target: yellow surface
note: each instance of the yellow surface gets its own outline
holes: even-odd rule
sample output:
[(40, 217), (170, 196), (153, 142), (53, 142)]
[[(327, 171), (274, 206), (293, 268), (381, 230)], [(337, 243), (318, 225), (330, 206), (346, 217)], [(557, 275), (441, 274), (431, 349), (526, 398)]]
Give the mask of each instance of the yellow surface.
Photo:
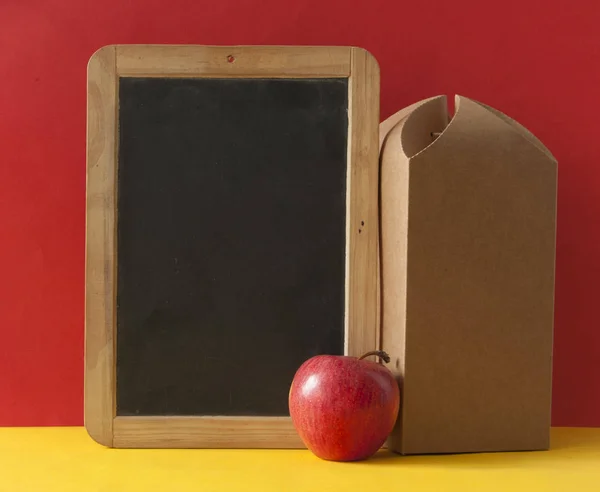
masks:
[(169, 491), (319, 491), (422, 491), (512, 491), (600, 491), (600, 429), (553, 429), (551, 451), (543, 452), (404, 457), (383, 451), (369, 461), (357, 463), (333, 463), (320, 460), (307, 451), (297, 450), (116, 450), (104, 448), (92, 441), (82, 428), (46, 428), (24, 429), (0, 428), (0, 492), (25, 492)]

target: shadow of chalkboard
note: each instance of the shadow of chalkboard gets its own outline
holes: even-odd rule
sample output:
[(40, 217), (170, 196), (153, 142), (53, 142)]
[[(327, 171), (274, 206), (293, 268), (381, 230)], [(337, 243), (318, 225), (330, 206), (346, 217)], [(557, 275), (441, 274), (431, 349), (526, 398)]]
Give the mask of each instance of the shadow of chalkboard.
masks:
[(116, 389), (117, 415), (288, 415), (287, 396), (295, 370), (305, 359), (320, 353), (342, 354), (344, 350), (345, 262), (346, 246), (346, 187), (348, 128), (348, 79), (241, 79), (119, 78), (119, 136), (117, 194), (117, 276)]

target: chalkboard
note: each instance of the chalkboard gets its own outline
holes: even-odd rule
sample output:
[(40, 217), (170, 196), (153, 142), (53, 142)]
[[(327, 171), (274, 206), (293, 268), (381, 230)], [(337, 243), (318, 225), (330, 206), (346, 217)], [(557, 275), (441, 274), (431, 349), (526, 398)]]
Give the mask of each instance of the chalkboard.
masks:
[(287, 398), (294, 372), (307, 358), (322, 353), (343, 354), (346, 229), (347, 79), (226, 79), (124, 78), (120, 80), (118, 201), (117, 314), (117, 415), (288, 415)]
[(319, 354), (357, 355), (377, 348), (379, 327), (378, 214), (378, 69), (373, 57), (362, 49), (341, 47), (230, 47), (118, 45), (102, 48), (91, 58), (88, 69), (85, 425), (90, 435), (101, 444), (114, 447), (302, 447), (289, 417), (287, 396), (295, 371), (306, 359)]

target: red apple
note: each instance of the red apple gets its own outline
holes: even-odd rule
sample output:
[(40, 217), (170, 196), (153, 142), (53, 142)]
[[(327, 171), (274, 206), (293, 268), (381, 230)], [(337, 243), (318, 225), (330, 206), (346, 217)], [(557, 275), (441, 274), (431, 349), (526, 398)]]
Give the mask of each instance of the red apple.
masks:
[(398, 384), (390, 371), (384, 365), (363, 358), (369, 355), (377, 355), (389, 363), (389, 356), (382, 351), (373, 351), (359, 358), (347, 356), (319, 355), (304, 362), (295, 374), (289, 393), (289, 408), (292, 421), (304, 444), (316, 455), (322, 459), (336, 461), (355, 461), (368, 458), (379, 450), (392, 430), (398, 414), (400, 398)]

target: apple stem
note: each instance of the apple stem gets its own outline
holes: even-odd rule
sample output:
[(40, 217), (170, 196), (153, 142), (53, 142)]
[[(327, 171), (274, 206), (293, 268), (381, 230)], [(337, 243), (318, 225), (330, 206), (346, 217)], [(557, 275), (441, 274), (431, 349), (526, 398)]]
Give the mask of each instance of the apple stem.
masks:
[(390, 360), (390, 356), (384, 351), (376, 350), (375, 351), (371, 351), (366, 353), (361, 356), (358, 360), (361, 360), (369, 356), (373, 355), (377, 356), (382, 359), (385, 363), (389, 363), (391, 359)]

